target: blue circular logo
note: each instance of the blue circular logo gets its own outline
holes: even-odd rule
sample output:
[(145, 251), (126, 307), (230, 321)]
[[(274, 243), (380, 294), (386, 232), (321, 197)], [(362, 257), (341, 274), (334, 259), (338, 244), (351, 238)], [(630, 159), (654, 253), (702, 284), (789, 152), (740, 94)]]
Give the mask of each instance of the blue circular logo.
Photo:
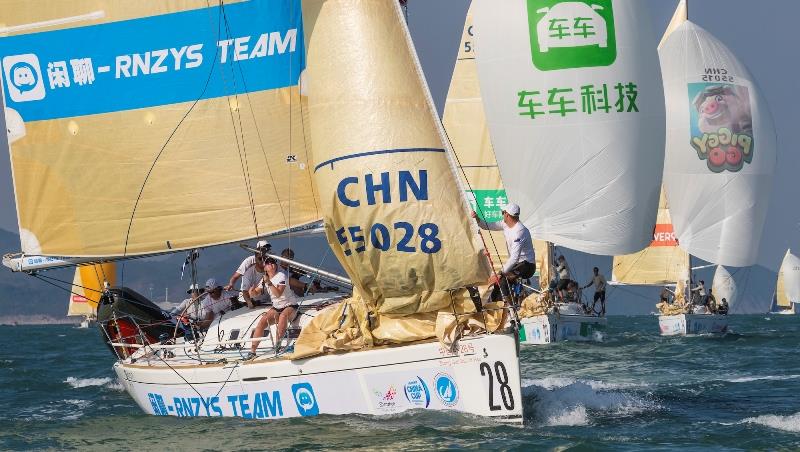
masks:
[(436, 375), (434, 380), (436, 393), (438, 397), (444, 405), (451, 407), (457, 404), (459, 396), (459, 392), (456, 384), (453, 378), (449, 375), (445, 373), (441, 373)]
[(412, 405), (427, 408), (430, 403), (430, 393), (428, 387), (420, 376), (407, 382), (404, 386), (404, 390), (406, 398)]

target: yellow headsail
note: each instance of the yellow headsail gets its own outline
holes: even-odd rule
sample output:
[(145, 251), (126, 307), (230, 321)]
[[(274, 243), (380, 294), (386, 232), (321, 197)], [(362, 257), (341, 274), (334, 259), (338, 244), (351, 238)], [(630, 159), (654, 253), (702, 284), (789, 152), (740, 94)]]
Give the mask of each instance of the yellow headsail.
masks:
[(451, 290), (485, 282), (490, 272), (474, 223), (470, 218), (439, 122), (399, 7), (396, 1), (328, 0), (322, 6), (309, 47), (308, 84), (311, 138), (314, 143), (314, 177), (321, 194), (321, 208), (330, 245), (352, 280), (368, 311), (374, 314), (404, 315), (433, 312), (451, 305)]
[(297, 84), (305, 63), (305, 32), (314, 24), (302, 21), (301, 0), (208, 3), (204, 0), (137, 2), (122, 0), (77, 0), (48, 3), (48, 8), (34, 7), (23, 1), (3, 1), (3, 37), (0, 41), (7, 120), (22, 249), (24, 253), (76, 257), (105, 257), (145, 254), (237, 241), (313, 222), (320, 218), (311, 173), (310, 142), (303, 133), (307, 125)]
[(98, 304), (106, 283), (110, 286), (116, 285), (116, 265), (113, 263), (104, 263), (81, 266), (76, 268), (70, 295), (70, 301), (67, 316), (85, 316), (92, 317), (96, 315)]

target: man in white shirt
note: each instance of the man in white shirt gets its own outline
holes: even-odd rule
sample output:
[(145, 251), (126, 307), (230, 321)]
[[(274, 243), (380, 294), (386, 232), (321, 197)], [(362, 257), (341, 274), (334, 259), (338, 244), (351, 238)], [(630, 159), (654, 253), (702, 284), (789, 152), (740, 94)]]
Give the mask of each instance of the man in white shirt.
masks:
[[(489, 282), (498, 284), (503, 298), (509, 297), (509, 284), (518, 279), (528, 279), (536, 272), (535, 255), (530, 230), (519, 220), (520, 212), (520, 206), (510, 203), (502, 208), (503, 221), (488, 223), (484, 221), (478, 221), (479, 226), (486, 230), (503, 231), (509, 255), (508, 259), (504, 265), (499, 278), (492, 277)], [(473, 210), (472, 217), (477, 219), (477, 215)]]
[(269, 300), (268, 294), (256, 300), (251, 299), (247, 293), (260, 282), (264, 274), (263, 263), (259, 263), (272, 247), (266, 240), (261, 240), (256, 245), (257, 252), (253, 255), (245, 258), (229, 280), (229, 284), (224, 287), (225, 290), (233, 290), (237, 281), (241, 279), (239, 301), (246, 304), (252, 308), (258, 305), (260, 301)]
[(568, 265), (564, 256), (560, 255), (557, 260), (557, 264), (556, 269), (559, 279), (556, 290), (559, 296), (562, 300), (564, 299), (567, 291), (568, 286), (571, 281), (571, 271)]
[(188, 298), (184, 300), (170, 311), (170, 314), (179, 318), (183, 317), (195, 321), (200, 321), (205, 317), (205, 313), (202, 311), (200, 298), (204, 293), (203, 289), (199, 288), (197, 284), (192, 284), (187, 291)]
[(595, 289), (592, 307), (592, 311), (594, 312), (596, 303), (600, 300), (601, 308), (600, 316), (605, 316), (605, 304), (606, 282), (604, 275), (600, 274), (598, 267), (594, 267), (593, 270), (594, 275), (591, 281), (583, 287), (584, 289), (594, 285)]
[(202, 329), (207, 329), (214, 319), (232, 310), (232, 306), (231, 299), (236, 298), (236, 292), (224, 291), (222, 286), (213, 278), (206, 280), (205, 289), (205, 295), (202, 299), (201, 303), (201, 307), (204, 314), (204, 319), (197, 325)]
[(698, 305), (704, 305), (707, 303), (706, 294), (706, 290), (704, 284), (704, 280), (700, 280), (698, 285), (690, 290), (695, 294), (697, 298), (693, 297), (692, 303)]

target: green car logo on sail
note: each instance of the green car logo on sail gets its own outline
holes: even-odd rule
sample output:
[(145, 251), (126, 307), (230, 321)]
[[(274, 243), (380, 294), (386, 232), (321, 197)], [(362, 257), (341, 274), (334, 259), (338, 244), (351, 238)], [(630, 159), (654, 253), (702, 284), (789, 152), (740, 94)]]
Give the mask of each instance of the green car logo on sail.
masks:
[(528, 20), (532, 59), (535, 67), (543, 71), (577, 68), (609, 66), (616, 60), (617, 52), (612, 0), (580, 0), (574, 1), (552, 0), (528, 0)]

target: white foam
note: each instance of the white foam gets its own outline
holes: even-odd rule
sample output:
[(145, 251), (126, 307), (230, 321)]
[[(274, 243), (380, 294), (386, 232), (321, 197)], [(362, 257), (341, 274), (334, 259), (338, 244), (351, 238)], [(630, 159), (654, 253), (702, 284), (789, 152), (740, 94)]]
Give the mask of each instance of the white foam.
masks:
[(573, 409), (564, 411), (558, 414), (552, 416), (546, 420), (547, 425), (552, 426), (584, 426), (589, 424), (589, 419), (585, 407), (582, 406), (578, 406)]
[(599, 381), (583, 381), (558, 377), (550, 377), (538, 380), (523, 380), (523, 394), (535, 398), (534, 407), (535, 417), (546, 425), (557, 426), (567, 426), (590, 425), (590, 415), (599, 412), (620, 415), (634, 414), (653, 409), (658, 409), (657, 405), (638, 396), (624, 392), (622, 388), (628, 388), (636, 385), (621, 383), (607, 383)]
[(125, 389), (121, 382), (117, 379), (113, 380), (115, 381), (111, 381), (104, 386), (108, 388), (116, 391), (123, 392)]
[(69, 377), (63, 382), (68, 384), (74, 388), (81, 388), (95, 386), (100, 386), (105, 385), (111, 382), (111, 378), (103, 377), (105, 378), (81, 378)]
[(800, 375), (786, 375), (784, 376), (756, 376), (740, 377), (731, 379), (723, 380), (725, 381), (735, 383), (742, 383), (749, 382), (766, 380), (775, 381), (779, 381), (796, 379), (800, 378)]
[(773, 415), (765, 415), (754, 417), (744, 419), (741, 423), (748, 423), (762, 425), (771, 428), (791, 432), (800, 432), (800, 412), (787, 416)]

